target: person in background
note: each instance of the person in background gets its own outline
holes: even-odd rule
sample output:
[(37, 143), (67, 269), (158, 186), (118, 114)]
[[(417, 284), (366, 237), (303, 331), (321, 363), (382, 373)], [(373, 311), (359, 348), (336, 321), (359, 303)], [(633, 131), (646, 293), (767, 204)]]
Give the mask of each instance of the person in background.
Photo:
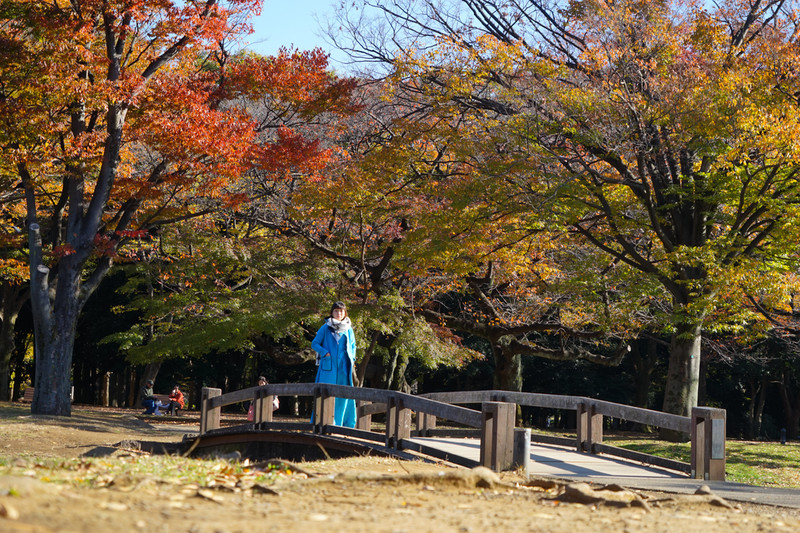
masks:
[(170, 415), (175, 416), (178, 409), (183, 409), (185, 404), (184, 396), (178, 385), (176, 384), (173, 389), (169, 396), (170, 402), (167, 407), (169, 410)]
[[(251, 400), (248, 411), (247, 416), (248, 421), (254, 421), (254, 404)], [(259, 376), (257, 380), (257, 386), (259, 387), (264, 386), (268, 384), (267, 378), (263, 376)], [(279, 400), (277, 396), (273, 396), (273, 406), (272, 408), (273, 412), (279, 409)]]
[[(316, 359), (318, 367), (315, 382), (332, 384), (353, 386), (353, 376), (356, 353), (355, 337), (345, 304), (341, 302), (335, 302), (331, 309), (330, 315), (317, 333), (311, 344), (317, 355)], [(336, 398), (333, 423), (340, 426), (355, 427), (356, 423), (356, 407), (354, 399)]]
[(154, 395), (153, 388), (154, 384), (153, 380), (148, 379), (145, 383), (141, 390), (142, 401), (142, 405), (145, 409), (144, 414), (159, 414), (157, 405), (158, 403), (157, 399)]

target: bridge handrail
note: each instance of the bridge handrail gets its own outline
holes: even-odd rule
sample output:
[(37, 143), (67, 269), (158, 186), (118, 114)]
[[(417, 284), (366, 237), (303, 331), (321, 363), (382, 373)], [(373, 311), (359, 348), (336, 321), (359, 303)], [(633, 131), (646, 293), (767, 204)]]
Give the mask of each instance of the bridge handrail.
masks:
[[(255, 405), (255, 424), (272, 421), (272, 397), (276, 395), (301, 395), (314, 397), (314, 431), (322, 433), (331, 428), (336, 397), (357, 400), (366, 404), (359, 407), (357, 429), (370, 431), (372, 413), (387, 412), (385, 445), (400, 448), (404, 439), (411, 438), (411, 412), (417, 412), (417, 428), (420, 434), (430, 433), (439, 418), (481, 429), (481, 463), (502, 469), (510, 460), (508, 443), (514, 428), (514, 405), (573, 410), (578, 414), (576, 450), (591, 453), (607, 452), (610, 447), (603, 445), (603, 417), (608, 416), (691, 434), (691, 463), (687, 469), (693, 477), (725, 480), (725, 410), (697, 406), (688, 417), (584, 397), (493, 390), (448, 392), (413, 395), (387, 390), (312, 383), (295, 383), (258, 386), (222, 394), (220, 389), (204, 388), (201, 404), (200, 434), (218, 428), (220, 407), (244, 401), (253, 401)], [(456, 404), (482, 404), (482, 411), (460, 407)], [(488, 443), (484, 454), (484, 443)]]
[(467, 391), (428, 393), (419, 396), (448, 403), (463, 404), (480, 403), (484, 401), (502, 401), (532, 407), (577, 410), (580, 405), (593, 406), (598, 414), (690, 434), (691, 428), (691, 417), (683, 416), (611, 402), (584, 397), (495, 390), (484, 390), (482, 391)]
[(324, 395), (370, 402), (383, 406), (379, 411), (386, 411), (385, 405), (389, 398), (395, 398), (401, 400), (406, 408), (476, 428), (481, 427), (481, 412), (419, 396), (381, 389), (376, 389), (327, 384), (307, 383), (298, 384), (273, 384), (252, 387), (231, 392), (210, 398), (207, 405), (207, 409), (215, 409), (241, 402), (254, 400), (257, 392), (261, 391), (265, 395), (294, 395), (311, 396)]

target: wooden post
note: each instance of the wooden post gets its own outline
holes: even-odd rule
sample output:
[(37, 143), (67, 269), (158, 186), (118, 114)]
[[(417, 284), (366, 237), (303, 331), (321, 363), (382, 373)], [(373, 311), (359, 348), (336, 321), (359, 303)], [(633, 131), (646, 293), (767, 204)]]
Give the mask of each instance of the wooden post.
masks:
[(221, 396), (221, 389), (215, 388), (203, 387), (201, 393), (201, 397), (200, 436), (214, 429), (219, 429), (220, 425), (220, 417), (221, 407), (210, 408), (210, 402), (212, 398)]
[(357, 400), (357, 417), (356, 428), (360, 430), (371, 431), (372, 415), (370, 414), (362, 414), (363, 408), (372, 404), (372, 402)]
[(401, 446), (401, 440), (410, 438), (411, 432), (411, 410), (405, 407), (402, 400), (399, 396), (392, 394), (387, 399), (386, 422), (386, 437), (385, 442), (387, 447), (399, 450)]
[(417, 429), (420, 436), (425, 437), (430, 437), (430, 430), (435, 429), (437, 422), (437, 417), (431, 414), (422, 412), (417, 412)]
[(106, 372), (102, 374), (101, 396), (100, 401), (101, 405), (106, 407), (110, 405), (110, 384), (111, 372)]
[(480, 458), (480, 464), (498, 472), (511, 469), (513, 460), (513, 433), (516, 417), (516, 405), (512, 403), (498, 402), (483, 402), (482, 407), (482, 420)]
[(596, 412), (596, 407), (592, 401), (580, 401), (577, 406), (577, 451), (582, 452), (594, 453), (593, 444), (603, 442), (603, 415)]
[(333, 424), (335, 408), (335, 397), (328, 394), (326, 386), (317, 386), (314, 398), (314, 432), (321, 434), (324, 432), (324, 426)]
[(267, 387), (261, 387), (256, 390), (254, 398), (254, 418), (253, 422), (257, 425), (263, 422), (271, 422), (273, 418), (272, 413), (273, 413), (272, 408), (273, 407), (274, 395), (268, 393)]
[(709, 480), (725, 480), (725, 464), (726, 410), (704, 407), (696, 407), (692, 409), (691, 424), (691, 477)]

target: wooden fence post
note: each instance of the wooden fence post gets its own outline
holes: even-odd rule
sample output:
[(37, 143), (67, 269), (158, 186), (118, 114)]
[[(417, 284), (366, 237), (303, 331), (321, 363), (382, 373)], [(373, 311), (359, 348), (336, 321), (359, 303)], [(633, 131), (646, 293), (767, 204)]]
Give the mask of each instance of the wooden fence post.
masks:
[(363, 408), (367, 406), (372, 404), (372, 402), (357, 400), (357, 416), (356, 429), (367, 431), (371, 431), (372, 415), (370, 414), (362, 414)]
[(482, 407), (482, 420), (480, 458), (480, 464), (497, 472), (511, 469), (513, 460), (513, 433), (516, 417), (516, 405), (512, 403), (498, 402), (483, 402)]
[(315, 388), (314, 401), (314, 432), (321, 434), (324, 432), (324, 426), (333, 424), (335, 408), (335, 397), (328, 394), (327, 388), (323, 386), (318, 386)]
[(693, 407), (691, 421), (691, 478), (701, 478), (707, 480), (725, 480), (725, 465), (726, 411), (722, 409), (703, 407)]
[(201, 399), (200, 436), (211, 430), (220, 428), (220, 419), (221, 407), (212, 408), (209, 408), (210, 400), (221, 395), (221, 389), (215, 388), (203, 387), (201, 391)]
[(273, 408), (274, 395), (268, 393), (268, 389), (264, 387), (261, 387), (256, 390), (254, 397), (254, 418), (253, 422), (257, 425), (263, 422), (271, 422), (273, 419), (272, 412), (273, 414), (272, 406)]
[(593, 445), (596, 443), (601, 444), (603, 441), (603, 415), (596, 412), (596, 407), (593, 402), (589, 400), (581, 401), (577, 404), (577, 451), (582, 452), (594, 453)]
[(435, 429), (437, 422), (437, 417), (431, 414), (422, 412), (417, 412), (417, 429), (420, 437), (429, 437), (431, 434), (430, 430)]
[(410, 438), (411, 432), (411, 410), (405, 407), (401, 397), (392, 393), (387, 399), (386, 420), (386, 437), (385, 442), (387, 447), (400, 450), (401, 440)]

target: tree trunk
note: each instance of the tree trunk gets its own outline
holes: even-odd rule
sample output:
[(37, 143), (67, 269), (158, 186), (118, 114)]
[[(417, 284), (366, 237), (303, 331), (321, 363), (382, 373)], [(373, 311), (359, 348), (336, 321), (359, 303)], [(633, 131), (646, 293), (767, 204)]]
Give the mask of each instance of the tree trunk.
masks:
[(641, 346), (641, 342), (633, 343), (632, 357), (635, 373), (635, 383), (636, 387), (634, 397), (634, 405), (638, 407), (648, 408), (650, 388), (651, 384), (651, 375), (656, 363), (658, 355), (656, 341), (652, 339), (647, 339), (646, 344), (646, 353), (642, 353)]
[(32, 277), (31, 287), (32, 293), (31, 299), (35, 334), (35, 391), (31, 409), (32, 414), (43, 414), (59, 416), (71, 416), (70, 383), (73, 348), (81, 300), (77, 296), (80, 285), (80, 269), (69, 261), (61, 261), (54, 301), (51, 308), (47, 281), (48, 269), (40, 266)]
[(0, 320), (0, 401), (10, 401), (10, 362), (14, 346), (14, 323), (7, 317), (3, 316), (2, 320)]
[(357, 366), (356, 373), (354, 377), (354, 385), (358, 387), (364, 386), (366, 376), (366, 372), (377, 343), (380, 333), (374, 329), (370, 336), (370, 343), (364, 352), (362, 360)]
[(690, 416), (692, 408), (698, 405), (698, 398), (700, 374), (701, 338), (702, 326), (698, 324), (686, 325), (680, 324), (671, 341), (669, 362), (663, 407), (664, 412), (686, 416)]
[(492, 342), (493, 355), (495, 360), (494, 387), (499, 390), (505, 390), (518, 392), (522, 391), (522, 372), (521, 355), (516, 353), (509, 353), (502, 345), (497, 342)]
[[(136, 390), (136, 406), (141, 405), (142, 400), (141, 391), (142, 387), (148, 380), (152, 380), (155, 384), (158, 373), (162, 364), (162, 361), (157, 361), (146, 364), (139, 386)], [(158, 387), (154, 385), (154, 393), (158, 393)]]
[(27, 291), (18, 285), (13, 285), (7, 282), (2, 282), (2, 301), (0, 301), (0, 401), (7, 401), (11, 400), (10, 391), (10, 364), (15, 345), (15, 326), (20, 310), (27, 299)]
[(744, 433), (744, 437), (749, 440), (751, 440), (757, 437), (758, 433), (755, 427), (756, 425), (755, 420), (757, 403), (760, 392), (760, 381), (758, 384), (755, 379), (748, 380), (748, 386), (750, 393), (750, 397), (747, 406), (746, 417), (746, 424)]
[(796, 391), (792, 391), (790, 375), (784, 373), (781, 380), (778, 384), (780, 395), (784, 410), (784, 421), (787, 431), (787, 438), (792, 439), (797, 439), (800, 428), (800, 390)]
[(392, 390), (392, 384), (396, 369), (398, 361), (398, 353), (396, 349), (390, 346), (389, 351), (389, 361), (387, 366), (385, 369), (385, 388), (388, 390)]
[(754, 427), (755, 437), (758, 438), (761, 433), (764, 406), (765, 406), (767, 391), (768, 391), (769, 377), (765, 375), (761, 379), (761, 384), (759, 390), (759, 395), (754, 418)]
[[(664, 412), (690, 417), (692, 408), (698, 405), (702, 328), (701, 324), (678, 324), (678, 330), (672, 336), (663, 408)], [(685, 441), (689, 436), (672, 430), (661, 429), (660, 434), (661, 438), (670, 441)]]
[(410, 393), (411, 388), (406, 379), (405, 374), (408, 364), (408, 358), (404, 356), (398, 356), (391, 377), (390, 390), (393, 390), (405, 393)]
[(139, 405), (135, 403), (138, 395), (136, 384), (136, 373), (134, 367), (129, 364), (126, 368), (126, 388), (127, 394), (124, 405), (128, 407), (134, 407)]

